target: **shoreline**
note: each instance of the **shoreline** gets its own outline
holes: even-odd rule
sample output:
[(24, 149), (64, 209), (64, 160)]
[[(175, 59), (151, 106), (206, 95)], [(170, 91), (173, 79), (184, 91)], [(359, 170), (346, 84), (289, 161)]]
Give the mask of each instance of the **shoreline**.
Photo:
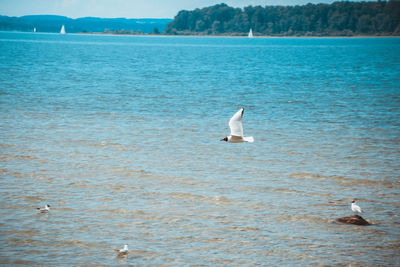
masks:
[(303, 35), (295, 36), (267, 36), (269, 35), (261, 36), (255, 36), (251, 38), (245, 35), (241, 36), (229, 35), (176, 35), (154, 34), (121, 34), (115, 33), (93, 32), (81, 32), (77, 33), (72, 33), (70, 34), (89, 35), (99, 35), (122, 36), (127, 36), (150, 37), (196, 37), (203, 38), (201, 37), (210, 38), (243, 38), (253, 39), (276, 38), (400, 38), (400, 35), (396, 35), (392, 36), (388, 35), (363, 35), (341, 36), (328, 36), (330, 35), (319, 36), (315, 35), (315, 36), (306, 35), (302, 36)]
[[(321, 36), (300, 35), (292, 36), (255, 36), (251, 38), (245, 35), (241, 36), (231, 35), (176, 35), (154, 34), (121, 34), (115, 33), (93, 32), (82, 32), (68, 33), (67, 31), (66, 35), (84, 35), (115, 36), (125, 36), (148, 37), (178, 37), (182, 38), (184, 37), (207, 38), (238, 38), (258, 39), (262, 39), (295, 38), (315, 38), (313, 39), (322, 38), (320, 39), (327, 38), (400, 38), (400, 35), (363, 35), (341, 36), (331, 36), (327, 35)], [(19, 33), (42, 34), (61, 34), (56, 32), (41, 32), (19, 31), (0, 31), (4, 33)]]

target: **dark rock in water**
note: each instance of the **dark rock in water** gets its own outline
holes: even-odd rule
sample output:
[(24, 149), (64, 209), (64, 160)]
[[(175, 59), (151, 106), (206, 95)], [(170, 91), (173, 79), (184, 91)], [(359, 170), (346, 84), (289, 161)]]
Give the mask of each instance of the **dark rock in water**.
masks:
[(358, 215), (354, 215), (350, 217), (346, 217), (338, 218), (337, 221), (343, 223), (357, 225), (370, 225), (370, 223), (360, 216)]

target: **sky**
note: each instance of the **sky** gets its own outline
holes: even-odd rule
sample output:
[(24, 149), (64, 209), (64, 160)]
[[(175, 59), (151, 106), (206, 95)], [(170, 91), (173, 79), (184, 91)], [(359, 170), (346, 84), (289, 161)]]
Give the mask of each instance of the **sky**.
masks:
[(0, 0), (0, 15), (11, 16), (36, 15), (60, 15), (72, 18), (87, 17), (117, 18), (173, 18), (181, 10), (191, 10), (223, 3), (233, 7), (240, 7), (262, 5), (260, 6), (273, 5), (303, 5), (309, 3), (331, 3), (337, 0)]

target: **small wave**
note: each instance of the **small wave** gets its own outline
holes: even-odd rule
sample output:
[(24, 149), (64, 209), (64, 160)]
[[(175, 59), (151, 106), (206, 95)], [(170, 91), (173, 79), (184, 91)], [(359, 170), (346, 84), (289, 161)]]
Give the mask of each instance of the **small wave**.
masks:
[(154, 258), (160, 256), (156, 253), (143, 250), (131, 250), (130, 248), (129, 253), (129, 255), (131, 255), (136, 258), (137, 257), (141, 257)]
[(0, 147), (3, 148), (15, 148), (15, 145), (8, 144), (4, 143), (0, 143)]
[(317, 174), (307, 173), (294, 173), (290, 175), (290, 178), (296, 178), (311, 179), (324, 180), (331, 181), (347, 185), (378, 185), (393, 186), (400, 185), (400, 182), (378, 181), (371, 180), (365, 179), (356, 179), (346, 178), (342, 176), (326, 176)]
[(289, 100), (287, 101), (280, 101), (279, 104), (307, 104), (307, 102), (303, 101), (293, 100)]
[(240, 227), (236, 226), (238, 227), (234, 227), (231, 229), (235, 231), (246, 232), (251, 232), (260, 231), (260, 228), (254, 227)]
[(294, 195), (311, 196), (331, 197), (333, 195), (332, 193), (312, 192), (306, 192), (295, 189), (290, 188), (274, 187), (261, 187), (255, 188), (257, 187), (252, 188), (248, 187), (244, 187), (243, 190), (252, 192), (257, 191), (264, 192), (262, 191), (270, 192), (286, 194)]
[(25, 155), (15, 155), (5, 154), (1, 154), (0, 157), (0, 159), (5, 160), (17, 159), (28, 160), (36, 160), (37, 158), (33, 156)]
[(151, 173), (146, 171), (142, 169), (143, 170), (133, 170), (120, 167), (109, 167), (111, 168), (106, 168), (107, 171), (110, 171), (115, 172), (121, 175), (130, 175), (134, 174), (136, 175), (138, 174), (142, 176), (150, 176), (151, 174)]
[(92, 184), (88, 184), (88, 182), (86, 181), (82, 181), (78, 183), (72, 182), (67, 185), (75, 188), (84, 189), (104, 189), (104, 185)]
[[(136, 211), (128, 210), (123, 208), (120, 208), (116, 209), (104, 209), (99, 211), (106, 213), (122, 215), (121, 214), (136, 216), (134, 215), (146, 215), (147, 213), (143, 211), (139, 210), (140, 211)], [(93, 212), (97, 212), (96, 213), (100, 210), (97, 210)]]
[[(21, 260), (16, 260), (12, 262), (10, 262), (14, 265), (21, 265), (32, 266), (36, 266), (41, 265), (37, 262), (24, 260), (20, 259)], [(3, 263), (5, 263), (4, 261)]]
[(204, 202), (222, 204), (231, 202), (231, 200), (223, 196), (218, 196), (220, 195), (214, 196), (209, 196), (211, 197), (206, 196), (189, 193), (180, 193), (174, 192), (176, 193), (171, 193), (167, 195), (169, 196), (176, 199), (183, 199), (184, 201), (199, 202)]
[(112, 190), (121, 191), (128, 189), (128, 188), (122, 185), (114, 185), (113, 187), (112, 185)]
[(1, 169), (0, 172), (0, 174), (7, 174), (14, 177), (21, 178), (26, 177), (26, 175), (22, 174), (24, 173), (10, 171), (6, 169)]
[(168, 196), (177, 199), (184, 199), (186, 201), (201, 201), (206, 199), (207, 198), (201, 195), (194, 194), (188, 193), (177, 192), (173, 192), (173, 193), (168, 194)]
[(234, 263), (234, 260), (228, 259), (208, 259), (210, 260), (205, 260), (208, 262), (212, 264), (219, 265), (225, 265), (229, 266), (230, 264)]
[(222, 196), (216, 196), (209, 198), (213, 201), (215, 201), (221, 203), (225, 202), (229, 202), (231, 201), (227, 198)]
[(317, 216), (301, 215), (292, 215), (287, 214), (283, 215), (278, 215), (275, 219), (279, 222), (295, 222), (314, 223), (319, 224), (324, 223), (328, 223), (332, 221), (332, 219)]
[(22, 198), (22, 199), (30, 201), (41, 202), (45, 201), (46, 200), (38, 196), (25, 196), (23, 197)]
[(103, 141), (99, 143), (90, 143), (89, 146), (100, 147), (110, 147), (118, 149), (120, 151), (124, 150), (125, 148), (126, 147), (121, 144), (112, 142)]
[(211, 238), (209, 239), (203, 240), (204, 243), (214, 243), (223, 241), (223, 239), (221, 238)]
[(54, 178), (46, 178), (41, 176), (37, 179), (39, 180), (46, 183), (50, 183), (54, 182)]
[(11, 231), (6, 231), (4, 234), (7, 236), (15, 236), (15, 235), (27, 238), (31, 238), (41, 233), (37, 230), (9, 230)]
[(63, 246), (76, 246), (82, 248), (100, 248), (98, 243), (89, 243), (78, 240), (62, 240), (64, 241), (59, 241), (60, 245)]

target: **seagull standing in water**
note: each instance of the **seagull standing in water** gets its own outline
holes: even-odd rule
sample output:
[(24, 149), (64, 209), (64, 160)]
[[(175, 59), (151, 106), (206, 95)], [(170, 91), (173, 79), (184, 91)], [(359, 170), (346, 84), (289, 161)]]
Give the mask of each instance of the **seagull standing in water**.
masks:
[(40, 213), (48, 213), (50, 210), (50, 205), (46, 204), (44, 208), (37, 208), (37, 211), (38, 209)]
[(119, 252), (118, 257), (121, 257), (128, 254), (128, 246), (126, 243), (123, 248), (118, 250), (118, 249), (115, 251)]
[(254, 138), (250, 136), (251, 137), (245, 137), (243, 133), (242, 119), (244, 111), (244, 108), (242, 108), (237, 112), (236, 112), (230, 120), (229, 122), (229, 126), (231, 131), (231, 135), (227, 136), (220, 140), (221, 141), (225, 141), (231, 143), (233, 143), (254, 142)]
[(351, 208), (354, 213), (355, 216), (357, 213), (362, 213), (362, 211), (360, 207), (356, 204), (355, 205), (355, 200), (353, 200), (351, 204)]

